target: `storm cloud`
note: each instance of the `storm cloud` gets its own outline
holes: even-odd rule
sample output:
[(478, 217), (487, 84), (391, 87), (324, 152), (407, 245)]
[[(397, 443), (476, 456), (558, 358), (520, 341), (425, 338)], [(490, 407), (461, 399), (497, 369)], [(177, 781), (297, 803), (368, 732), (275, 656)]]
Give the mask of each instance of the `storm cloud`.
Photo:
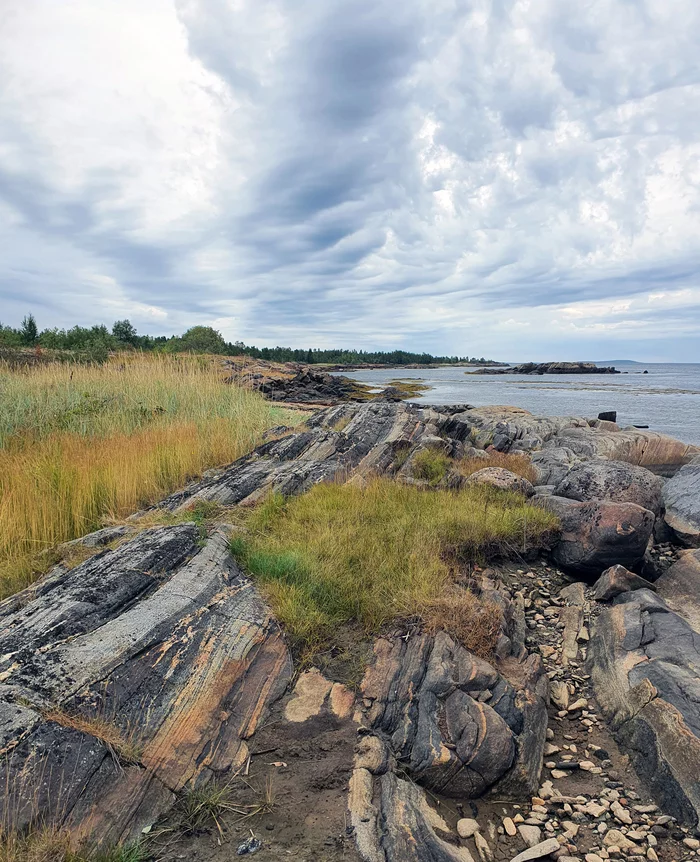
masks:
[(459, 4), (449, 0), (148, 0), (7, 0), (0, 29), (0, 321), (15, 324), (30, 310), (43, 327), (130, 318), (141, 332), (171, 333), (197, 323), (215, 325), (227, 338), (261, 345), (394, 347), (516, 359), (637, 358), (700, 361), (700, 6), (692, 0), (475, 0)]

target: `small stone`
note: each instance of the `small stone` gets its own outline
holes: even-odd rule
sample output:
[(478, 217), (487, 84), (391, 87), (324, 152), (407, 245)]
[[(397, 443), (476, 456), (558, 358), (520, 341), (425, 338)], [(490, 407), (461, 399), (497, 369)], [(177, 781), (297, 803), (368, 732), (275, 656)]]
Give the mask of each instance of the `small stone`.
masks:
[(564, 835), (568, 838), (574, 838), (577, 836), (579, 829), (579, 825), (571, 821), (562, 821), (562, 826), (565, 831)]
[(638, 849), (636, 845), (631, 841), (620, 831), (616, 829), (610, 829), (606, 834), (603, 839), (604, 844), (608, 847), (608, 852), (612, 854), (611, 848), (615, 847), (623, 849)]
[(632, 819), (630, 814), (618, 801), (614, 801), (611, 806), (611, 811), (616, 820), (621, 823), (628, 825), (632, 825)]
[(551, 854), (557, 852), (560, 848), (560, 844), (556, 838), (550, 838), (521, 852), (521, 853), (512, 858), (511, 862), (529, 862), (529, 860), (537, 859)]
[(466, 839), (471, 837), (480, 830), (480, 825), (476, 820), (469, 818), (462, 818), (457, 823), (457, 830), (458, 834), (461, 838)]
[(648, 847), (646, 854), (646, 858), (652, 862), (658, 862), (658, 855), (652, 847)]
[(683, 839), (683, 844), (687, 847), (692, 850), (696, 850), (700, 849), (700, 840), (693, 838), (688, 837)]
[(560, 751), (560, 747), (550, 743), (546, 743), (544, 752), (545, 756), (550, 756)]
[(568, 712), (573, 712), (582, 709), (587, 709), (588, 704), (586, 698), (580, 698), (577, 700), (568, 707)]
[(603, 862), (602, 858), (598, 855), (594, 853), (588, 853), (585, 857), (585, 862)]
[(533, 847), (540, 843), (541, 843), (541, 831), (539, 827), (532, 825), (518, 825), (518, 832), (528, 847)]
[(595, 818), (599, 817), (603, 815), (607, 809), (604, 805), (592, 801), (584, 806), (584, 812)]
[(579, 761), (579, 768), (585, 771), (591, 771), (596, 769), (595, 764), (591, 761), (587, 760)]
[(555, 779), (560, 779), (566, 777), (569, 773), (566, 771), (559, 769), (553, 769), (551, 772), (551, 777)]
[(481, 834), (480, 832), (476, 832), (473, 837), (476, 847), (482, 862), (493, 862), (493, 854), (489, 845), (485, 838)]
[(546, 730), (546, 739), (551, 741), (554, 737), (554, 732), (551, 727), (550, 729), (549, 726)]
[(511, 837), (517, 835), (517, 830), (515, 825), (513, 821), (510, 817), (503, 818), (503, 826), (507, 834)]

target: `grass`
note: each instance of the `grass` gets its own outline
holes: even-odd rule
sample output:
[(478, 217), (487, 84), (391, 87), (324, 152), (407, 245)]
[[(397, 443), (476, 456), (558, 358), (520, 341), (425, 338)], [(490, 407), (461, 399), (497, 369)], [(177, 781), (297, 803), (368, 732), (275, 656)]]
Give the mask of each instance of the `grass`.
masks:
[(125, 764), (136, 764), (140, 762), (143, 748), (139, 742), (135, 727), (125, 734), (113, 720), (103, 716), (84, 716), (74, 713), (69, 713), (57, 705), (41, 710), (44, 719), (58, 724), (93, 736), (105, 745), (117, 762)]
[(103, 366), (44, 364), (17, 370), (0, 364), (0, 599), (28, 585), (51, 564), (46, 550), (154, 503), (209, 468), (231, 462), (255, 446), (267, 428), (297, 421), (295, 414), (273, 406), (256, 393), (223, 383), (221, 364), (207, 357), (166, 357), (130, 354), (113, 358)]
[[(431, 625), (436, 625), (442, 601), (464, 565), (498, 554), (507, 554), (544, 546), (557, 525), (556, 518), (544, 510), (526, 505), (523, 496), (481, 486), (452, 491), (428, 491), (377, 478), (365, 486), (320, 484), (299, 498), (286, 500), (274, 495), (250, 515), (248, 535), (233, 538), (231, 551), (255, 578), (297, 648), (309, 657), (329, 645), (339, 625), (356, 620), (367, 633), (373, 633), (392, 620), (419, 616)], [(467, 608), (467, 599), (461, 609), (473, 621), (482, 613), (477, 603)]]
[[(178, 800), (176, 816), (179, 829), (186, 834), (197, 834), (214, 825), (219, 833), (223, 835), (223, 817), (233, 814), (241, 818), (248, 818), (271, 812), (274, 807), (275, 795), (271, 777), (266, 781), (262, 790), (256, 793), (257, 799), (254, 803), (242, 804), (237, 799), (238, 784), (245, 781), (237, 774), (224, 784), (213, 783), (188, 790)], [(252, 790), (251, 786), (246, 782), (248, 789)]]
[(428, 481), (434, 486), (444, 479), (450, 469), (454, 467), (456, 462), (439, 449), (430, 447), (419, 450), (413, 458), (411, 463), (412, 473), (414, 478)]
[(506, 469), (522, 477), (535, 484), (537, 479), (537, 474), (528, 456), (490, 451), (487, 458), (466, 458), (456, 463), (456, 467), (461, 474), (467, 476), (477, 471), (489, 467), (497, 467)]
[(71, 834), (66, 830), (55, 827), (47, 827), (32, 830), (29, 834), (20, 835), (16, 832), (6, 832), (0, 826), (0, 862), (143, 862), (150, 857), (142, 845), (137, 843), (128, 845), (82, 851), (74, 849)]

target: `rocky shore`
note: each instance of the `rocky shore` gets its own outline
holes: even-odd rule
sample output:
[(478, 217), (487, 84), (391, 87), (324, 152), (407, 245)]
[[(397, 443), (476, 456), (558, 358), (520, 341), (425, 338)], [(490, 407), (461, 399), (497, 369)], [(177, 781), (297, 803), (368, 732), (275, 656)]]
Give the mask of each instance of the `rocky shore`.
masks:
[[(278, 428), (257, 450), (162, 501), (160, 509), (183, 517), (180, 523), (149, 527), (149, 513), (81, 540), (93, 555), (72, 570), (61, 564), (35, 585), (0, 604), (0, 780), (5, 788), (0, 822), (21, 829), (46, 821), (70, 828), (78, 838), (105, 843), (172, 834), (169, 824), (183, 791), (245, 775), (246, 786), (274, 775), (281, 793), (274, 809), (260, 807), (257, 820), (233, 819), (226, 839), (263, 860), (365, 860), (369, 862), (519, 862), (551, 856), (563, 862), (684, 860), (700, 856), (700, 449), (661, 434), (581, 417), (539, 417), (517, 408), (426, 407), (385, 399), (318, 409), (300, 429)], [(387, 628), (370, 646), (366, 670), (356, 692), (329, 670), (296, 672), (284, 635), (255, 586), (229, 555), (228, 542), (237, 519), (223, 517), (206, 532), (186, 518), (194, 505), (251, 506), (273, 491), (294, 496), (323, 481), (360, 483), (378, 474), (432, 491), (476, 481), (516, 490), (557, 514), (561, 527), (546, 558), (497, 560), (471, 570), (468, 589), (499, 607), (500, 625), (496, 653), (487, 661), (474, 655), (444, 632), (428, 632), (410, 623)], [(420, 478), (415, 467), (423, 451), (440, 452), (448, 462), (500, 452), (521, 455), (533, 465), (535, 482), (492, 466), (466, 476), (449, 468), (437, 484)], [(215, 831), (154, 845), (155, 858), (230, 859), (232, 850)], [(120, 752), (90, 724), (64, 718), (109, 719), (135, 742), (130, 754)]]

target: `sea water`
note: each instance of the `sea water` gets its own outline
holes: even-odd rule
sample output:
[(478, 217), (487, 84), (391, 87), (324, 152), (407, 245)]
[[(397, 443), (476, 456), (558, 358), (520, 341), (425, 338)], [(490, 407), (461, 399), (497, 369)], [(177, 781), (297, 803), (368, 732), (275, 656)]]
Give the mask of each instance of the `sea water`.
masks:
[(447, 366), (430, 369), (408, 369), (400, 368), (344, 372), (348, 377), (381, 389), (393, 380), (415, 380), (429, 386), (429, 390), (410, 400), (421, 403), (438, 405), (467, 403), (474, 406), (495, 405), (517, 406), (539, 415), (569, 415), (595, 418), (599, 412), (616, 410), (619, 425), (648, 425), (650, 429), (665, 433), (689, 443), (700, 444), (700, 364), (653, 364), (618, 362), (614, 366), (623, 373), (612, 375), (489, 375), (475, 375), (472, 368)]

